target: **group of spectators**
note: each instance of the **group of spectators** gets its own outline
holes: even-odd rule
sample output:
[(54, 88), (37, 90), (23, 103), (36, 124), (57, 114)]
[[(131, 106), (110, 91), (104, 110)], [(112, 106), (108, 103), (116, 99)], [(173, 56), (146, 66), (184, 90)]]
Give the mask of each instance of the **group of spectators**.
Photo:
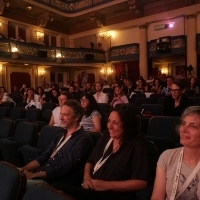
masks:
[[(76, 199), (108, 199), (121, 199), (128, 200), (135, 199), (136, 191), (143, 189), (153, 184), (154, 178), (154, 174), (152, 168), (151, 156), (149, 154), (149, 146), (146, 140), (138, 136), (139, 134), (138, 119), (133, 107), (127, 105), (129, 96), (134, 90), (130, 89), (131, 81), (127, 80), (126, 85), (121, 85), (116, 82), (110, 86), (105, 82), (105, 88), (110, 88), (114, 90), (114, 95), (110, 102), (106, 93), (103, 93), (103, 84), (98, 81), (95, 85), (95, 92), (92, 88), (92, 84), (86, 83), (83, 91), (78, 83), (70, 84), (68, 89), (62, 91), (49, 85), (45, 86), (48, 91), (44, 92), (46, 88), (40, 87), (35, 91), (33, 88), (27, 88), (24, 84), (19, 91), (23, 100), (27, 102), (28, 107), (35, 107), (40, 109), (39, 104), (41, 105), (47, 100), (49, 92), (51, 95), (50, 101), (54, 101), (58, 106), (53, 110), (51, 119), (49, 124), (62, 127), (66, 129), (65, 133), (56, 137), (51, 144), (41, 156), (19, 169), (27, 176), (27, 190), (37, 183), (48, 183), (72, 196)], [(170, 76), (171, 80), (171, 84), (167, 80), (168, 93), (165, 93), (166, 97), (166, 101), (164, 107), (167, 106), (166, 112), (170, 110), (177, 115), (181, 113), (185, 110), (181, 117), (181, 122), (178, 128), (180, 136), (180, 142), (184, 147), (166, 151), (160, 157), (158, 163), (152, 200), (163, 199), (174, 199), (178, 194), (178, 199), (196, 199), (200, 198), (198, 190), (200, 172), (197, 171), (191, 178), (190, 173), (199, 166), (200, 156), (200, 106), (192, 106), (188, 98), (183, 95), (186, 87), (183, 80), (173, 80)], [(107, 103), (109, 102), (112, 108), (108, 114), (107, 126), (108, 130), (104, 131), (101, 137), (101, 116), (98, 110), (98, 103)], [(100, 138), (95, 146), (90, 137), (91, 132), (99, 134)], [(185, 189), (181, 189), (184, 183), (189, 176), (190, 180)], [(4, 87), (1, 87), (1, 95), (7, 95)], [(81, 181), (79, 178), (84, 167), (84, 174)], [(140, 85), (140, 78), (137, 84)], [(116, 107), (117, 103), (121, 105)]]

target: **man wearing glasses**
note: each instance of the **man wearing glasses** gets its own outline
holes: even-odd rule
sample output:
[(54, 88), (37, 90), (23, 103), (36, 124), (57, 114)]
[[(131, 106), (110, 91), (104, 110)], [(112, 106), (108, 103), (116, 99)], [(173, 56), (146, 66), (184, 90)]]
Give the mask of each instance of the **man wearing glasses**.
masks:
[(170, 90), (171, 95), (167, 96), (165, 99), (163, 109), (163, 115), (168, 116), (181, 116), (182, 112), (188, 107), (193, 105), (192, 101), (184, 94), (185, 92), (186, 84), (185, 86), (185, 81), (180, 79), (176, 79), (178, 80), (174, 80), (172, 83)]

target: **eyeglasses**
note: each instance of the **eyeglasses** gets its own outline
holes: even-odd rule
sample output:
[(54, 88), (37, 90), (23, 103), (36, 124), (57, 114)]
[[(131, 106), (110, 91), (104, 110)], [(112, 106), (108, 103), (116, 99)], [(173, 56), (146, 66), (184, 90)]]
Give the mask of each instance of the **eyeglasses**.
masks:
[(183, 89), (170, 89), (171, 94), (172, 92), (177, 93)]

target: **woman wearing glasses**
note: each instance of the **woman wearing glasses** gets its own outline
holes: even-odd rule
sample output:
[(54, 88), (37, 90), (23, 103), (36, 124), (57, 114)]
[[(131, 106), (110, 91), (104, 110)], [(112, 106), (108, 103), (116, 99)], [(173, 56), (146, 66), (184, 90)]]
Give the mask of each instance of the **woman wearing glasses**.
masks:
[(181, 116), (182, 112), (188, 107), (193, 105), (192, 101), (189, 98), (184, 95), (185, 89), (186, 88), (185, 81), (180, 79), (176, 79), (178, 80), (174, 80), (172, 83), (170, 90), (171, 95), (170, 95), (165, 98), (163, 109), (163, 115), (168, 116)]
[(135, 200), (135, 191), (146, 188), (151, 178), (151, 173), (148, 156), (148, 152), (145, 140), (138, 136), (138, 129), (137, 116), (132, 108), (124, 105), (113, 108), (108, 115), (108, 121), (107, 125), (108, 131), (105, 131), (104, 133), (98, 141), (85, 166), (82, 188), (76, 188), (62, 184), (56, 187), (79, 200), (89, 199), (102, 200)]
[(80, 101), (81, 101), (81, 106), (84, 110), (84, 115), (80, 123), (80, 124), (84, 129), (85, 131), (90, 132), (100, 133), (101, 131), (101, 116), (99, 112), (98, 111), (98, 105), (93, 95), (88, 93), (85, 93), (82, 97)]
[(196, 200), (200, 199), (200, 136), (200, 106), (192, 106), (187, 108), (184, 112), (181, 117), (181, 122), (178, 128), (179, 133), (180, 137), (180, 142), (183, 146), (183, 147), (172, 149), (167, 150), (161, 154), (157, 164), (156, 176), (153, 193), (151, 199), (152, 200)]

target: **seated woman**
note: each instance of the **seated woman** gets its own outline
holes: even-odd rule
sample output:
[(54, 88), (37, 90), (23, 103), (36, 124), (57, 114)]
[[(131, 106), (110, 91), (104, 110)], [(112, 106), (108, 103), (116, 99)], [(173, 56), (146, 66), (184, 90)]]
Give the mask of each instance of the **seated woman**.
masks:
[(85, 93), (81, 98), (81, 106), (84, 110), (84, 115), (80, 123), (80, 124), (84, 129), (85, 131), (99, 133), (101, 132), (101, 116), (97, 109), (98, 109), (98, 105), (93, 95), (88, 93)]
[(199, 191), (200, 183), (199, 179), (200, 175), (200, 117), (200, 106), (192, 106), (187, 108), (184, 112), (181, 117), (181, 122), (178, 129), (180, 137), (180, 142), (183, 146), (183, 147), (172, 149), (167, 150), (161, 154), (157, 164), (156, 177), (152, 196), (150, 200), (156, 200), (175, 199), (179, 200), (183, 199), (188, 200), (200, 199), (200, 193)]
[(193, 89), (197, 91), (195, 92), (199, 92), (199, 87), (197, 86), (195, 77), (190, 77), (188, 82), (187, 89)]
[(46, 94), (45, 96), (44, 89), (42, 87), (38, 87), (36, 90), (35, 94), (39, 95), (40, 97), (40, 102), (42, 106), (45, 102), (45, 100)]
[(52, 115), (50, 120), (49, 125), (53, 126), (57, 126), (65, 128), (61, 122), (60, 117), (60, 113), (61, 107), (65, 104), (68, 99), (70, 99), (69, 96), (69, 95), (66, 91), (62, 91), (64, 92), (61, 92), (59, 98), (58, 96), (59, 106), (55, 108), (52, 112)]
[(170, 95), (166, 97), (165, 98), (163, 109), (163, 115), (168, 116), (178, 116), (180, 117), (183, 111), (188, 107), (193, 105), (192, 101), (187, 97), (184, 95), (185, 89), (185, 81), (180, 79), (177, 79), (172, 82), (172, 84), (170, 90), (171, 95)]
[(150, 90), (152, 92), (157, 93), (155, 94), (160, 94), (162, 90), (162, 87), (160, 79), (154, 79), (153, 84), (153, 85)]
[(13, 102), (15, 106), (15, 103), (13, 99), (6, 95), (4, 95), (0, 93), (0, 105), (4, 103), (5, 102)]
[(33, 88), (29, 88), (28, 87), (26, 96), (25, 101), (27, 104), (25, 108), (26, 109), (33, 107), (34, 108), (41, 109), (42, 107), (41, 103), (40, 102), (40, 96), (36, 94), (35, 95), (35, 90)]
[(137, 116), (132, 108), (124, 105), (121, 106), (115, 108), (108, 114), (108, 121), (107, 125), (108, 131), (104, 132), (103, 136), (99, 139), (85, 166), (83, 183), (81, 188), (69, 186), (62, 184), (53, 185), (77, 199), (86, 200), (84, 199), (107, 200), (134, 200), (135, 191), (146, 188), (151, 178), (147, 147), (145, 140), (138, 136), (138, 129)]
[(144, 78), (143, 80), (141, 79), (140, 78), (137, 82), (137, 85), (135, 89), (134, 88), (134, 92), (140, 91), (141, 93), (145, 93), (145, 91), (148, 91), (148, 87), (145, 81), (144, 82)]
[(57, 104), (55, 105), (59, 105), (58, 97), (60, 96), (60, 91), (56, 89), (52, 89), (51, 92), (52, 94), (50, 102), (54, 102)]
[(126, 95), (124, 95), (122, 90), (118, 85), (116, 88), (115, 86), (114, 92), (114, 96), (110, 104), (111, 107), (114, 107), (118, 104), (124, 104), (129, 103), (128, 98), (127, 99)]

